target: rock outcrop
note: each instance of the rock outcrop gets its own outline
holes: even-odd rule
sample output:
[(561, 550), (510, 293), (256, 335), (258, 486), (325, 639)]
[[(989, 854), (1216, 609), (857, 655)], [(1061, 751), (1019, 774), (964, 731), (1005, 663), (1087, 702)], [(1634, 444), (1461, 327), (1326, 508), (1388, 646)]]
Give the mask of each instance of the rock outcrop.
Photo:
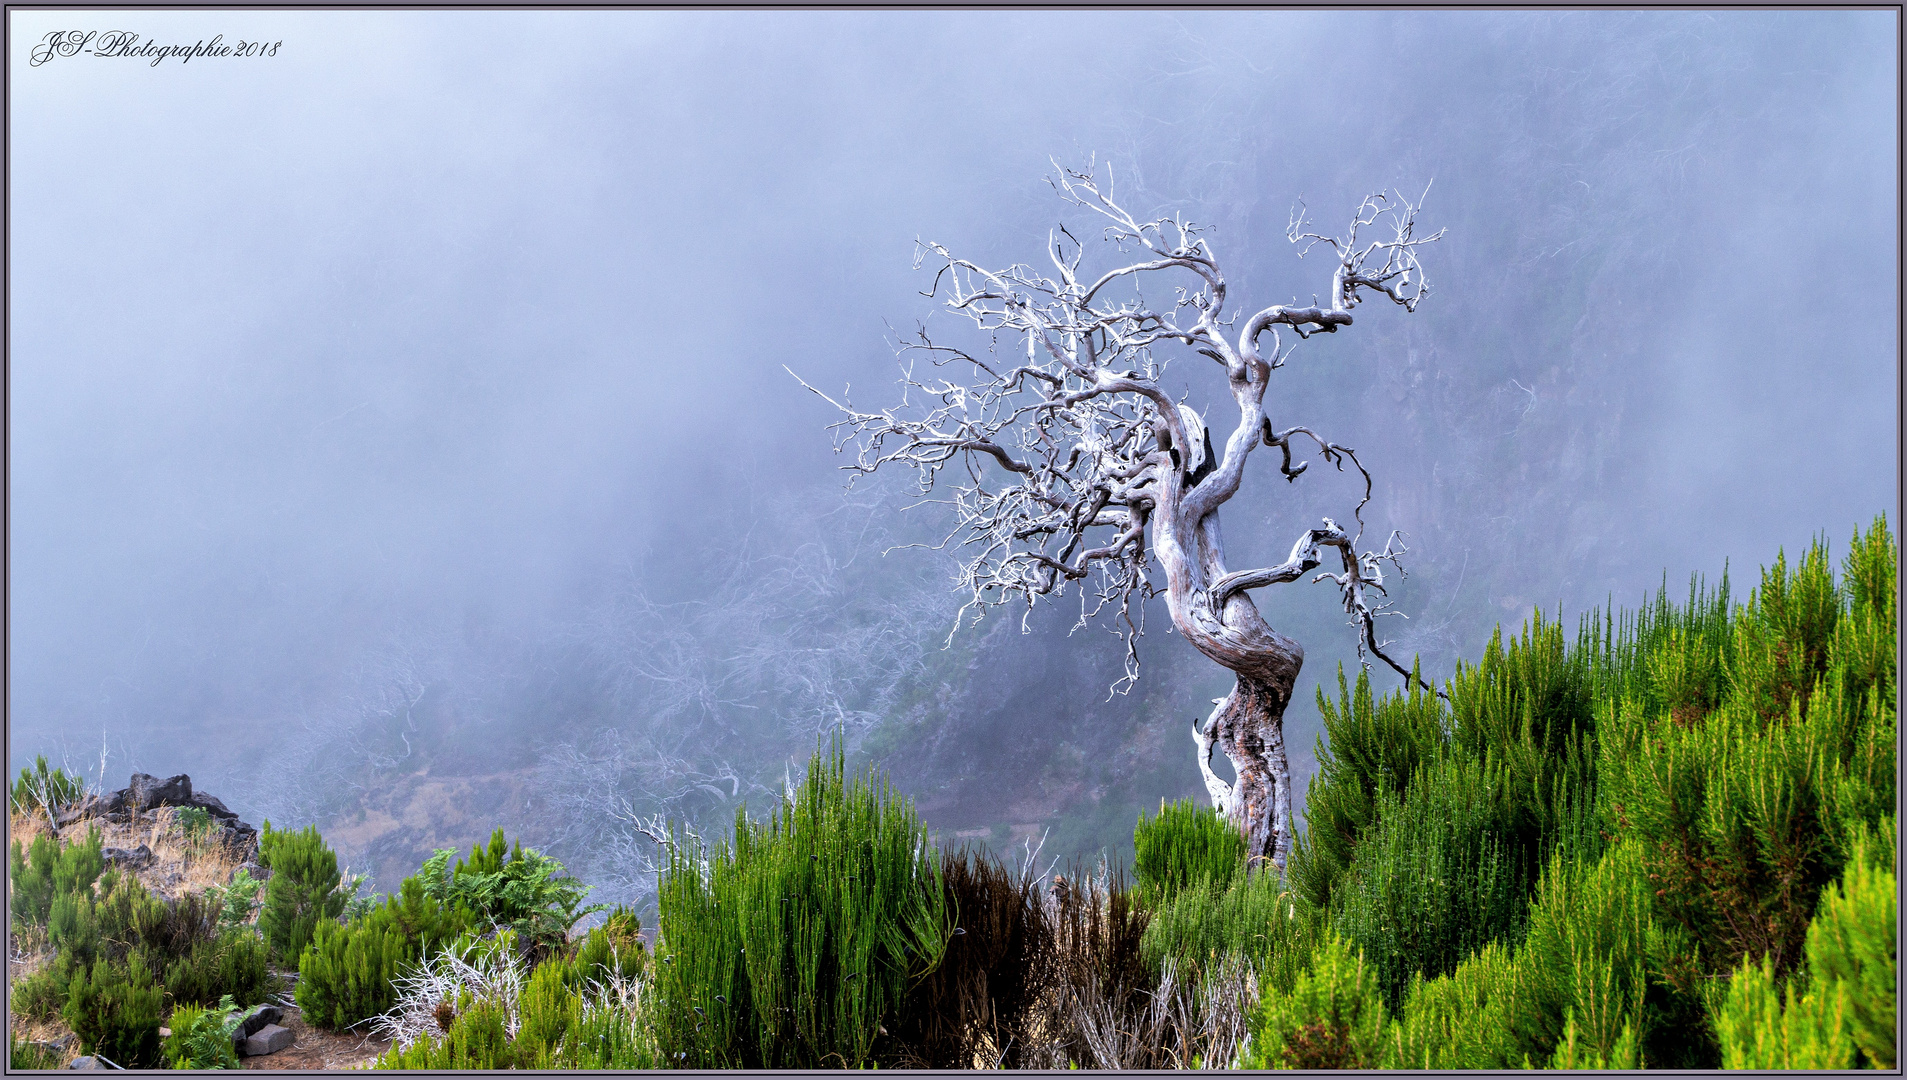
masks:
[[(221, 840), (243, 858), (251, 858), (257, 852), (257, 829), (241, 820), (216, 797), (204, 792), (195, 792), (189, 775), (179, 774), (162, 780), (144, 773), (133, 773), (127, 787), (102, 797), (90, 795), (57, 811), (54, 816), (55, 822), (62, 830), (87, 818), (98, 818), (115, 823), (128, 824), (138, 817), (166, 807), (199, 809), (206, 813)], [(146, 849), (142, 847), (123, 854), (129, 858)]]

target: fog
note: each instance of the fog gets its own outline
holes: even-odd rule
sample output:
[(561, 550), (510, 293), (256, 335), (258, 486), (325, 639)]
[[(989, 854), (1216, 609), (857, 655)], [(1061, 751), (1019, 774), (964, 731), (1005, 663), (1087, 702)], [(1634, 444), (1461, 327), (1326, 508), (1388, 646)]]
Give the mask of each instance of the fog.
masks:
[[(1267, 409), (1355, 447), (1377, 481), (1366, 521), (1410, 545), (1391, 635), (1436, 678), (1539, 608), (1566, 618), (1728, 569), (1742, 599), (1764, 563), (1898, 511), (1898, 29), (1893, 12), (68, 12), (11, 11), (7, 736), (12, 769), (42, 753), (116, 789), (131, 771), (187, 773), (251, 820), (315, 824), (386, 889), (434, 845), (465, 847), (499, 824), (557, 851), (609, 890), (641, 890), (631, 816), (664, 813), (719, 827), (742, 801), (758, 808), (830, 729), (893, 774), (938, 830), (1006, 843), (1047, 829), (1063, 854), (1117, 846), (1137, 807), (1201, 791), (1185, 726), (1230, 679), (1171, 635), (1159, 600), (1139, 689), (1109, 698), (1121, 651), (1099, 628), (1069, 635), (1071, 603), (947, 635), (957, 604), (947, 555), (895, 546), (929, 536), (932, 511), (902, 511), (901, 476), (847, 488), (825, 428), (836, 415), (782, 369), (867, 407), (898, 401), (893, 339), (933, 312), (914, 242), (932, 239), (984, 264), (1034, 260), (1054, 223), (1083, 221), (1043, 182), (1055, 166), (1110, 161), (1131, 209), (1207, 222), (1239, 308), (1324, 292), (1329, 271), (1283, 238), (1295, 202), (1333, 230), (1370, 191), (1430, 189), (1422, 222), (1448, 233), (1424, 253), (1434, 293), (1415, 314), (1367, 303), (1345, 332), (1305, 343), (1274, 379)], [(1358, 485), (1318, 465), (1288, 486), (1263, 454), (1223, 517), (1233, 567), (1275, 562), (1320, 514), (1347, 518)], [(1332, 590), (1295, 584), (1259, 593), (1261, 608), (1309, 654), (1287, 723), (1302, 778), (1318, 728), (1312, 687), (1356, 659)], [(282, 41), (270, 57), (28, 57), (50, 32), (131, 30), (156, 43)], [(1222, 416), (1223, 380), (1194, 356), (1169, 369), (1174, 391)]]

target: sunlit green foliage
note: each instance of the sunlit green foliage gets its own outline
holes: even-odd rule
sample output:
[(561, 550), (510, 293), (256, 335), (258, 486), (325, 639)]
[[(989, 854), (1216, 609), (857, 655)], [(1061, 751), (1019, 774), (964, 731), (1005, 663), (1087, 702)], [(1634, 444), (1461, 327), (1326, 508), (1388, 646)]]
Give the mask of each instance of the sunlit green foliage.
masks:
[(1179, 890), (1196, 885), (1212, 885), (1220, 891), (1245, 872), (1245, 840), (1238, 829), (1219, 817), (1214, 809), (1187, 799), (1168, 805), (1162, 802), (1158, 816), (1148, 819), (1142, 811), (1134, 832), (1135, 858), (1134, 868), (1140, 902), (1154, 910), (1167, 904)]
[(1310, 969), (1300, 976), (1289, 994), (1266, 994), (1253, 1014), (1251, 1049), (1242, 1065), (1248, 1068), (1332, 1069), (1376, 1069), (1383, 1060), (1386, 1014), (1375, 973), (1347, 939), (1328, 933), (1314, 954)]
[[(1356, 986), (1376, 985), (1388, 1016), (1383, 1061), (1399, 1068), (1704, 1068), (1732, 1062), (1784, 1068), (1893, 1060), (1893, 884), (1875, 885), (1893, 864), (1896, 715), (1895, 543), (1882, 518), (1852, 543), (1837, 585), (1825, 544), (1817, 543), (1793, 566), (1777, 557), (1745, 604), (1731, 607), (1726, 576), (1713, 592), (1693, 582), (1686, 604), (1671, 603), (1665, 588), (1634, 614), (1586, 618), (1572, 647), (1540, 614), (1518, 638), (1493, 640), (1478, 666), (1458, 668), (1445, 703), (1414, 689), (1374, 699), (1363, 676), (1320, 704), (1328, 738), (1309, 797), (1309, 831), (1293, 849), (1291, 887), (1359, 957)], [(1316, 994), (1324, 972), (1344, 985), (1347, 952), (1325, 943), (1294, 961)], [(1349, 1034), (1328, 1044), (1348, 1060), (1372, 1061)], [(1273, 1066), (1319, 1052), (1262, 1051)], [(1154, 934), (1179, 926), (1193, 921), (1167, 909)]]
[(1735, 971), (1715, 1020), (1724, 1067), (1751, 1069), (1847, 1069), (1855, 1066), (1891, 1070), (1895, 1064), (1898, 895), (1891, 842), (1895, 821), (1889, 817), (1875, 836), (1863, 832), (1844, 876), (1824, 893), (1806, 940), (1806, 968), (1782, 983), (1769, 956), (1746, 961)]

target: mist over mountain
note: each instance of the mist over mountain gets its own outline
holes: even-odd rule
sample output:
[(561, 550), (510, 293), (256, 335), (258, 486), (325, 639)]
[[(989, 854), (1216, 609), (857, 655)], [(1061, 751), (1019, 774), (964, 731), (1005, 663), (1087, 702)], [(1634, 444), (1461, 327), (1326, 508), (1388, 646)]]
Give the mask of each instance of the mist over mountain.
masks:
[[(1764, 562), (1898, 509), (1898, 31), (1892, 12), (16, 12), (13, 22), (7, 761), (15, 770), (41, 752), (115, 788), (132, 772), (185, 773), (251, 821), (316, 825), (387, 889), (434, 847), (467, 847), (500, 825), (559, 856), (607, 896), (641, 896), (650, 853), (634, 822), (657, 814), (715, 829), (768, 800), (830, 730), (888, 772), (941, 834), (1005, 845), (1047, 833), (1048, 855), (1128, 848), (1136, 809), (1202, 791), (1186, 731), (1231, 678), (1176, 639), (1157, 601), (1137, 688), (1118, 696), (1119, 642), (1066, 601), (957, 632), (950, 555), (926, 549), (946, 524), (895, 474), (848, 486), (825, 429), (838, 415), (782, 370), (867, 408), (897, 403), (894, 338), (935, 314), (917, 237), (988, 265), (1036, 260), (1056, 223), (1095, 229), (1043, 182), (1055, 166), (1109, 161), (1130, 209), (1208, 224), (1237, 310), (1305, 298), (1327, 288), (1329, 266), (1285, 242), (1293, 205), (1335, 230), (1371, 191), (1425, 192), (1431, 296), (1416, 313), (1367, 304), (1346, 331), (1306, 342), (1274, 377), (1267, 410), (1354, 447), (1375, 478), (1366, 536), (1401, 530), (1409, 550), (1388, 634), (1435, 679), (1536, 607), (1565, 617)], [(1362, 485), (1320, 461), (1290, 485), (1265, 451), (1222, 516), (1232, 567), (1274, 564), (1321, 515), (1347, 520)], [(1318, 728), (1312, 689), (1356, 657), (1333, 589), (1296, 583), (1255, 594), (1269, 621), (1308, 650), (1286, 729), (1301, 794)], [(270, 57), (146, 61), (78, 55), (28, 64), (34, 43), (70, 29), (135, 31), (156, 42), (282, 40)], [(1221, 374), (1196, 355), (1174, 358), (1167, 381), (1213, 418), (1228, 410)]]

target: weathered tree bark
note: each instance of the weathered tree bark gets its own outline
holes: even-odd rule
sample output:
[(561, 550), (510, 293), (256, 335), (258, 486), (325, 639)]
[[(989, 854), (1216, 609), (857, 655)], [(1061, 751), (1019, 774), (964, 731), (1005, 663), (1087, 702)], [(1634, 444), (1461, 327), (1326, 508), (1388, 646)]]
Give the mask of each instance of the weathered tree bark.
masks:
[[(1410, 311), (1428, 294), (1416, 248), (1441, 236), (1415, 236), (1417, 204), (1376, 194), (1362, 201), (1343, 237), (1306, 232), (1302, 212), (1294, 213), (1286, 237), (1305, 251), (1323, 244), (1335, 253), (1327, 305), (1273, 305), (1237, 324), (1224, 312), (1228, 286), (1199, 227), (1175, 218), (1142, 223), (1117, 204), (1092, 171), (1063, 171), (1053, 183), (1064, 199), (1109, 221), (1105, 236), (1121, 251), (1143, 249), (1140, 259), (1090, 278), (1079, 275), (1086, 247), (1063, 227), (1050, 240), (1051, 278), (1023, 264), (991, 271), (928, 243), (922, 250), (944, 260), (934, 286), (951, 288), (947, 306), (987, 334), (987, 348), (971, 353), (930, 340), (924, 328), (902, 354), (971, 367), (973, 383), (903, 378), (910, 400), (900, 409), (864, 413), (838, 401), (837, 452), (853, 448), (857, 474), (899, 462), (919, 471), (921, 493), (950, 487), (964, 558), (962, 584), (971, 594), (962, 614), (1015, 600), (1030, 606), (1076, 582), (1085, 594), (1081, 622), (1111, 603), (1125, 626), (1126, 672), (1115, 692), (1136, 681), (1144, 599), (1160, 592), (1149, 573), (1156, 559), (1174, 626), (1196, 649), (1235, 674), (1235, 689), (1194, 732), (1202, 772), (1215, 805), (1242, 830), (1253, 867), (1283, 869), (1292, 841), (1291, 785), (1282, 721), (1304, 659), (1301, 646), (1267, 626), (1247, 590), (1295, 581), (1320, 566), (1326, 546), (1339, 550), (1342, 572), (1321, 572), (1313, 580), (1332, 580), (1358, 631), (1359, 656), (1375, 655), (1407, 677), (1374, 636), (1384, 561), (1397, 565), (1396, 533), (1380, 552), (1357, 551), (1372, 480), (1352, 450), (1301, 426), (1275, 431), (1263, 409), (1270, 376), (1290, 356), (1278, 344), (1280, 326), (1303, 338), (1351, 326), (1360, 290), (1376, 291)], [(1308, 437), (1340, 472), (1348, 459), (1365, 482), (1349, 533), (1330, 519), (1302, 533), (1281, 565), (1235, 572), (1226, 569), (1218, 511), (1238, 490), (1247, 458), (1259, 444), (1281, 450), (1283, 478), (1295, 481), (1308, 463), (1292, 464), (1290, 439)], [(1184, 348), (1219, 364), (1238, 417), (1220, 450), (1200, 415), (1165, 392), (1154, 350)], [(1137, 279), (1167, 272), (1189, 273), (1197, 284), (1163, 309), (1149, 307)], [(1209, 768), (1212, 748), (1223, 750), (1238, 776), (1230, 785)], [(1360, 242), (1358, 231), (1389, 217), (1390, 239)], [(1009, 334), (1023, 341), (1024, 363), (998, 342)]]

